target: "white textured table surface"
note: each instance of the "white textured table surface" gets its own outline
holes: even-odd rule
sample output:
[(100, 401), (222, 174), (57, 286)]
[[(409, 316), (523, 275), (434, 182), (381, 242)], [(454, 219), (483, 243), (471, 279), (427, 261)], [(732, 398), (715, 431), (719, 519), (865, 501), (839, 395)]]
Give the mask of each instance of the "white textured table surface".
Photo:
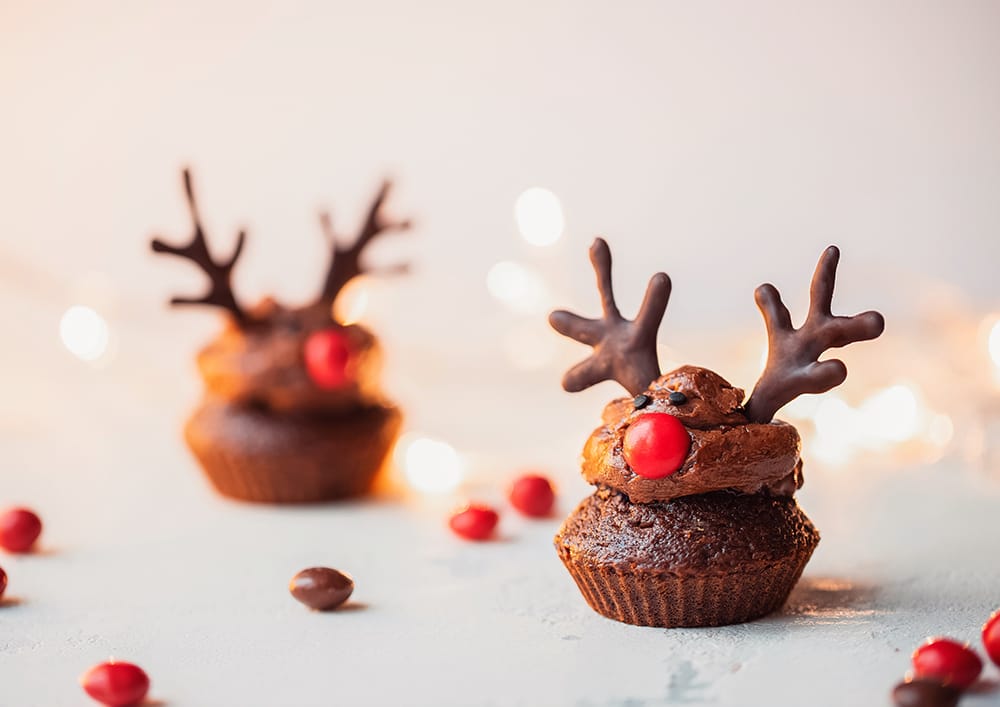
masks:
[[(230, 503), (210, 493), (170, 426), (175, 411), (100, 403), (97, 385), (68, 402), (58, 436), (7, 423), (2, 436), (8, 463), (2, 478), (5, 497), (34, 504), (47, 521), (41, 554), (0, 559), (10, 576), (9, 596), (0, 612), (0, 703), (5, 707), (58, 707), (88, 704), (75, 679), (85, 668), (112, 655), (144, 665), (153, 680), (152, 698), (171, 707), (310, 705), (797, 705), (874, 705), (887, 703), (888, 691), (907, 669), (909, 652), (928, 634), (947, 634), (972, 641), (989, 612), (1000, 605), (999, 486), (995, 480), (947, 465), (881, 474), (809, 475), (800, 500), (824, 535), (818, 550), (784, 612), (751, 624), (707, 630), (659, 630), (616, 624), (589, 610), (550, 546), (558, 520), (530, 522), (506, 513), (499, 541), (477, 545), (456, 540), (443, 524), (450, 499), (374, 502), (303, 508), (267, 508)], [(358, 586), (348, 609), (328, 614), (313, 614), (289, 598), (286, 581), (302, 567), (325, 564), (353, 572)], [(553, 473), (563, 479), (560, 518), (587, 492), (569, 459)], [(996, 692), (969, 697), (964, 705), (998, 704)], [(991, 666), (984, 675), (995, 682), (999, 672)], [(90, 404), (102, 409), (99, 415), (84, 414)]]

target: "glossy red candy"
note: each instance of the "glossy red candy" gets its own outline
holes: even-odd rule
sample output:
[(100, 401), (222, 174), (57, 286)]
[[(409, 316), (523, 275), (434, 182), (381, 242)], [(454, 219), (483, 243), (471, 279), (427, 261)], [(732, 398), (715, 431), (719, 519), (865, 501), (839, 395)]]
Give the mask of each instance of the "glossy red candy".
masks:
[(111, 661), (93, 667), (81, 676), (80, 683), (89, 696), (107, 707), (129, 707), (140, 704), (147, 694), (150, 684), (149, 678), (142, 669), (131, 663)]
[(1000, 609), (992, 614), (984, 626), (982, 632), (982, 638), (985, 649), (990, 659), (998, 666), (1000, 666)]
[(40, 519), (33, 511), (23, 508), (12, 508), (0, 514), (0, 547), (10, 552), (19, 553), (29, 552), (42, 532), (42, 524)]
[(497, 512), (488, 506), (480, 504), (469, 504), (456, 512), (450, 517), (449, 525), (454, 532), (465, 539), (474, 540), (485, 540), (491, 536), (499, 520)]
[(305, 340), (303, 352), (306, 369), (313, 382), (319, 387), (325, 389), (334, 389), (342, 387), (351, 381), (350, 365), (353, 353), (348, 337), (342, 329), (331, 328), (314, 332)]
[(7, 575), (1, 567), (0, 570), (0, 597), (1, 599), (5, 591), (7, 584)]
[(642, 415), (632, 423), (625, 432), (623, 450), (625, 460), (635, 473), (645, 478), (656, 479), (668, 476), (679, 470), (687, 457), (691, 442), (690, 435), (684, 426), (674, 415), (653, 412)]
[(967, 646), (948, 638), (932, 638), (914, 652), (912, 659), (914, 674), (917, 678), (937, 680), (943, 684), (962, 689), (969, 687), (978, 677), (982, 669), (982, 662), (978, 655)]
[(543, 517), (549, 515), (554, 504), (555, 496), (553, 486), (546, 477), (535, 474), (526, 474), (517, 479), (510, 489), (509, 500), (516, 509), (525, 515), (533, 517)]

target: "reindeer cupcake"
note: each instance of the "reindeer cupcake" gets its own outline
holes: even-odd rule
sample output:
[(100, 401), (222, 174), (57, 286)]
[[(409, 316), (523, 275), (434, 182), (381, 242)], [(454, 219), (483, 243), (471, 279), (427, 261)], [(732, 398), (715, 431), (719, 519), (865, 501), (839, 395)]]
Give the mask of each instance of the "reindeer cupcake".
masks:
[(611, 281), (611, 253), (605, 241), (597, 238), (590, 251), (604, 312), (601, 319), (587, 319), (563, 310), (550, 314), (550, 323), (557, 332), (594, 348), (594, 354), (565, 374), (562, 387), (573, 393), (605, 380), (617, 380), (632, 397), (611, 401), (583, 450), (582, 474), (597, 490), (568, 517), (554, 539), (557, 551), (591, 608), (607, 617), (632, 624), (663, 627), (703, 627), (745, 622), (771, 613), (783, 605), (819, 541), (819, 534), (793, 498), (803, 482), (799, 435), (793, 426), (771, 419), (782, 406), (804, 393), (822, 393), (842, 383), (848, 374), (842, 361), (817, 359), (827, 350), (880, 336), (885, 323), (877, 311), (850, 317), (833, 316), (831, 307), (839, 250), (832, 246), (823, 253), (812, 280), (810, 310), (803, 326), (796, 330), (776, 288), (765, 283), (754, 294), (765, 321), (769, 340), (767, 366), (746, 403), (743, 392), (710, 370), (688, 365), (660, 375), (655, 338), (671, 292), (670, 278), (664, 272), (653, 275), (635, 321), (624, 319), (615, 304)]
[(345, 285), (364, 272), (360, 256), (373, 239), (387, 231), (407, 229), (409, 224), (385, 219), (381, 208), (391, 185), (384, 183), (371, 206), (360, 232), (350, 247), (340, 245), (327, 214), (320, 218), (333, 252), (319, 297), (307, 306), (288, 308), (267, 297), (249, 310), (240, 305), (232, 289), (231, 273), (244, 245), (245, 233), (240, 231), (232, 256), (219, 262), (211, 257), (198, 212), (189, 172), (184, 172), (184, 187), (195, 231), (189, 244), (174, 247), (154, 238), (153, 251), (189, 259), (208, 275), (211, 287), (203, 297), (174, 297), (173, 305), (206, 305), (220, 308), (227, 315), (224, 330), (198, 354), (197, 363), (206, 388), (205, 398), (185, 425), (185, 439), (215, 488), (224, 495), (243, 500), (278, 503), (313, 502), (359, 495), (369, 491), (402, 425), (400, 410), (383, 398), (379, 385), (381, 350), (375, 335), (359, 325), (344, 326), (333, 319), (333, 304)]

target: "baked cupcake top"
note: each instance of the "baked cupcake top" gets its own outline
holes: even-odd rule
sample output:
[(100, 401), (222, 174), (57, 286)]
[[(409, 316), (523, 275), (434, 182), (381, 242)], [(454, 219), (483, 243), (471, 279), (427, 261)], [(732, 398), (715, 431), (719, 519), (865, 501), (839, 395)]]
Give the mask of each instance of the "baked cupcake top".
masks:
[(586, 561), (620, 568), (627, 573), (643, 570), (679, 578), (719, 576), (764, 570), (792, 554), (811, 553), (819, 534), (794, 501), (757, 495), (735, 495), (722, 492), (684, 498), (665, 505), (634, 503), (624, 494), (608, 488), (599, 488), (596, 493), (586, 498), (562, 526), (557, 537), (557, 547)]
[(558, 332), (595, 348), (593, 355), (567, 372), (562, 385), (572, 393), (609, 378), (620, 382), (634, 397), (614, 400), (605, 407), (602, 424), (585, 443), (581, 473), (588, 482), (620, 491), (636, 503), (650, 503), (725, 490), (741, 493), (791, 496), (802, 484), (799, 433), (789, 424), (772, 421), (775, 411), (800, 394), (825, 392), (844, 381), (847, 368), (838, 360), (817, 361), (825, 350), (880, 336), (885, 324), (881, 315), (873, 311), (850, 317), (833, 316), (830, 310), (839, 251), (833, 245), (823, 253), (812, 280), (810, 314), (801, 328), (792, 328), (789, 314), (774, 286), (765, 283), (754, 293), (767, 325), (769, 344), (767, 365), (749, 400), (744, 403), (744, 392), (710, 370), (687, 365), (661, 376), (656, 353), (656, 334), (671, 292), (670, 278), (662, 272), (652, 277), (636, 320), (626, 320), (618, 311), (611, 285), (611, 254), (606, 242), (597, 238), (590, 253), (601, 295), (603, 318), (589, 320), (564, 310), (550, 314), (550, 323)]
[(327, 214), (321, 214), (321, 223), (331, 245), (332, 253), (319, 298), (302, 307), (285, 307), (268, 296), (251, 308), (244, 308), (235, 297), (231, 282), (232, 270), (242, 251), (246, 232), (240, 231), (233, 254), (224, 261), (215, 260), (209, 251), (195, 201), (190, 174), (186, 169), (182, 177), (194, 227), (193, 239), (184, 246), (171, 246), (156, 238), (152, 243), (153, 251), (190, 259), (209, 276), (210, 288), (202, 298), (173, 297), (172, 305), (208, 305), (220, 308), (228, 315), (223, 331), (198, 354), (198, 366), (209, 394), (237, 404), (249, 405), (281, 413), (335, 414), (381, 403), (378, 381), (382, 349), (374, 335), (360, 325), (342, 325), (332, 317), (336, 298), (346, 284), (365, 271), (360, 259), (363, 251), (374, 238), (389, 231), (409, 228), (409, 222), (387, 220), (381, 210), (391, 184), (385, 182), (371, 205), (359, 234), (350, 246), (342, 245)]

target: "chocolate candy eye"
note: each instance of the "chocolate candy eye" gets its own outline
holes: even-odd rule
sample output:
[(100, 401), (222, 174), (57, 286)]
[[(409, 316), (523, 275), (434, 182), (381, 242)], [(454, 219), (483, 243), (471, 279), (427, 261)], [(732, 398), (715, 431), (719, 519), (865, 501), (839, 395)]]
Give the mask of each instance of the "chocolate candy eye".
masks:
[(633, 401), (634, 407), (636, 409), (641, 409), (647, 406), (651, 402), (652, 398), (648, 395), (644, 394), (640, 394), (635, 397)]
[(683, 404), (687, 402), (687, 396), (683, 393), (678, 391), (674, 391), (669, 394), (668, 398), (670, 403), (674, 405), (679, 405)]

